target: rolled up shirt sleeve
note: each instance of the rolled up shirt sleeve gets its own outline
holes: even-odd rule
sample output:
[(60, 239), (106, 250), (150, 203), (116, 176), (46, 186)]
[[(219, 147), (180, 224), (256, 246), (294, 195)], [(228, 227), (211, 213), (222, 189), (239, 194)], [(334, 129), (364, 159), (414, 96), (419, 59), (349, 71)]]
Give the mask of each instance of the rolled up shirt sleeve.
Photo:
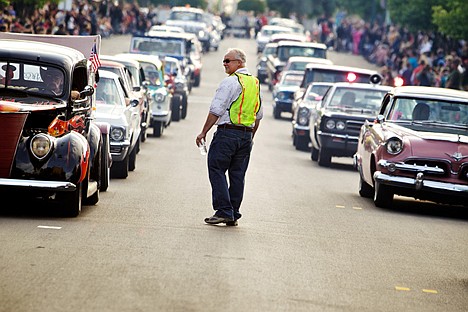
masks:
[(238, 98), (241, 93), (242, 89), (235, 76), (231, 76), (224, 79), (220, 84), (211, 103), (209, 112), (217, 116), (221, 117), (226, 113), (232, 102), (233, 102)]

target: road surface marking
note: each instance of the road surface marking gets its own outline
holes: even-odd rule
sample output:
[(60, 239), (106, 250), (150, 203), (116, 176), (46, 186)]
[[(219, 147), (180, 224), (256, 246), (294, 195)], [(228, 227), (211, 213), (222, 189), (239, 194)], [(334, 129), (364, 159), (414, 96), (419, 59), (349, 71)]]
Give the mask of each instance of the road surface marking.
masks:
[(437, 294), (438, 292), (437, 290), (429, 289), (422, 289), (422, 291), (426, 293), (430, 293)]
[(51, 226), (45, 226), (39, 225), (38, 228), (47, 229), (52, 229), (59, 230), (63, 227)]
[(362, 210), (362, 207), (351, 207), (355, 210)]
[(410, 288), (407, 287), (395, 286), (395, 290), (402, 291), (410, 291)]
[(345, 208), (345, 206), (341, 205), (336, 205), (336, 208)]

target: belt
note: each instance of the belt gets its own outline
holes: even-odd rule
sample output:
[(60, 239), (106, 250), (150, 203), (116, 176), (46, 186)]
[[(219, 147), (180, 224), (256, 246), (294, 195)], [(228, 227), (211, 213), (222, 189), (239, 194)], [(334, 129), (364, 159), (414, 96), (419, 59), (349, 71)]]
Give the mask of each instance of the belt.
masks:
[(223, 125), (218, 125), (218, 129), (231, 129), (243, 131), (248, 132), (253, 132), (253, 129), (254, 128), (241, 125), (227, 124), (221, 124)]

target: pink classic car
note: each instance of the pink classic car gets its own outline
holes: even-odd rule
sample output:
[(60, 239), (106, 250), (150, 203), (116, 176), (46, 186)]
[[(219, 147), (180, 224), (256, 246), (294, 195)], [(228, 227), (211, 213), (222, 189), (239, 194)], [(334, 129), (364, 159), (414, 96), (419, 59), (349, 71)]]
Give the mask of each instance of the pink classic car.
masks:
[(361, 129), (357, 151), (354, 157), (354, 164), (359, 173), (359, 194), (364, 197), (373, 198), (377, 207), (391, 207), (395, 194), (439, 203), (468, 205), (468, 92), (440, 88), (404, 86), (392, 89), (384, 98), (377, 119), (372, 122), (366, 122)]

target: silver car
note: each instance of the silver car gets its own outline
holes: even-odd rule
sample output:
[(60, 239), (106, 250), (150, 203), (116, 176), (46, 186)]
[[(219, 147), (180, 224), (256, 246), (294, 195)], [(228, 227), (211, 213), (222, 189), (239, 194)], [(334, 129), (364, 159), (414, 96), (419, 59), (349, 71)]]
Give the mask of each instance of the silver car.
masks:
[(111, 178), (126, 178), (129, 171), (133, 171), (136, 166), (136, 155), (139, 147), (141, 127), (141, 117), (138, 106), (138, 99), (131, 100), (123, 87), (123, 82), (121, 77), (109, 71), (102, 70), (99, 72), (100, 78), (96, 88), (96, 102), (95, 119), (99, 122), (106, 122), (111, 125), (110, 136), (110, 146), (112, 159), (111, 174)]

